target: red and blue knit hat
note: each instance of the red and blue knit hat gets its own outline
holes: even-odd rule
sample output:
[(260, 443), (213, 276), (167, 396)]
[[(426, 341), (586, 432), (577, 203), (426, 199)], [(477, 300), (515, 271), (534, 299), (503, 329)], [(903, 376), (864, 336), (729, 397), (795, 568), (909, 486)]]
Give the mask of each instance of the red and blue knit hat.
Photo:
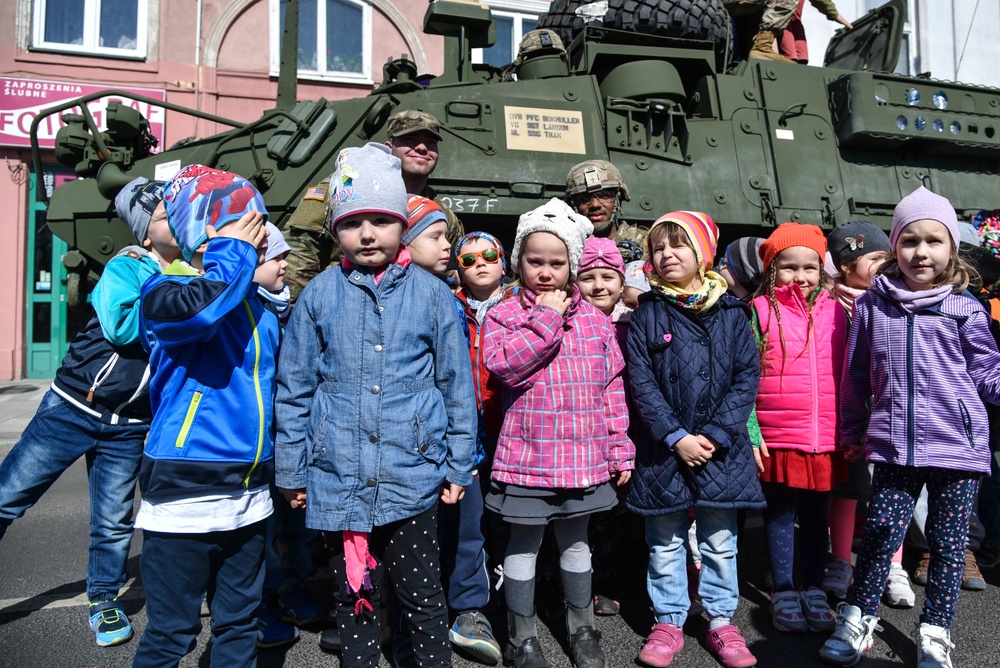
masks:
[(170, 180), (163, 197), (169, 227), (185, 260), (190, 262), (197, 248), (207, 241), (207, 226), (217, 229), (240, 218), (249, 211), (256, 211), (264, 214), (266, 222), (267, 214), (263, 197), (251, 183), (238, 175), (196, 164), (185, 167)]

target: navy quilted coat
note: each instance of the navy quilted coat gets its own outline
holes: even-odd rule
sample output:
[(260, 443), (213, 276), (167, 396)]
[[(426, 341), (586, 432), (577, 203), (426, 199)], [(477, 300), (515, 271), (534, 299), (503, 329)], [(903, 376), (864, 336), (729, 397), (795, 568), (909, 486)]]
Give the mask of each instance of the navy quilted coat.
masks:
[[(632, 313), (628, 344), (630, 379), (634, 406), (645, 428), (633, 430), (636, 449), (635, 468), (627, 501), (629, 508), (640, 515), (664, 515), (694, 507), (745, 509), (765, 507), (746, 425), (756, 398), (759, 379), (759, 360), (745, 304), (726, 295), (709, 310), (696, 314), (673, 306), (654, 290), (641, 296), (638, 308)], [(720, 446), (707, 464), (691, 468), (675, 455), (671, 445), (687, 434), (703, 434)]]

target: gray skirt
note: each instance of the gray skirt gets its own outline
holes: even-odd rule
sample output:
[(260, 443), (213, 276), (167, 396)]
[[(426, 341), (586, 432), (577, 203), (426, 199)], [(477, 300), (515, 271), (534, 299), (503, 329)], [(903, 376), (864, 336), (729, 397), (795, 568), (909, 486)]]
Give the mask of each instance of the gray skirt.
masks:
[(533, 525), (544, 525), (553, 520), (570, 518), (593, 514), (614, 508), (617, 503), (618, 498), (610, 482), (579, 489), (570, 489), (532, 488), (493, 481), (484, 501), (487, 508), (500, 515), (502, 519), (512, 524)]

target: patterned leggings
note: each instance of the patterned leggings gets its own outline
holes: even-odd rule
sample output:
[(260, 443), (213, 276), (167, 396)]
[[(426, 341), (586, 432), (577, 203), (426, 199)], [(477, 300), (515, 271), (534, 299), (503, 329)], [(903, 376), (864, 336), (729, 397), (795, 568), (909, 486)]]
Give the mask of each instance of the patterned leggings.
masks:
[(926, 535), (931, 555), (924, 608), (919, 621), (948, 629), (953, 621), (963, 574), (966, 536), (980, 481), (980, 473), (929, 467), (919, 468), (875, 463), (869, 512), (854, 572), (854, 582), (846, 597), (849, 604), (859, 606), (865, 615), (876, 615), (890, 569), (891, 557), (902, 543), (921, 489), (926, 483), (928, 490), (928, 511)]

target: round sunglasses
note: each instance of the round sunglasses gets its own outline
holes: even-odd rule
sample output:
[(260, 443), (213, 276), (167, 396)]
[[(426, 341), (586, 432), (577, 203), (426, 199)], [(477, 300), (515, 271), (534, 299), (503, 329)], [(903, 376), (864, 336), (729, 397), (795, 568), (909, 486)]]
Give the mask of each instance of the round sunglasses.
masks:
[(481, 257), (483, 261), (489, 264), (496, 264), (500, 259), (501, 255), (499, 250), (495, 248), (489, 248), (479, 252), (471, 252), (463, 253), (457, 256), (458, 263), (464, 268), (470, 268), (476, 265), (477, 261)]

